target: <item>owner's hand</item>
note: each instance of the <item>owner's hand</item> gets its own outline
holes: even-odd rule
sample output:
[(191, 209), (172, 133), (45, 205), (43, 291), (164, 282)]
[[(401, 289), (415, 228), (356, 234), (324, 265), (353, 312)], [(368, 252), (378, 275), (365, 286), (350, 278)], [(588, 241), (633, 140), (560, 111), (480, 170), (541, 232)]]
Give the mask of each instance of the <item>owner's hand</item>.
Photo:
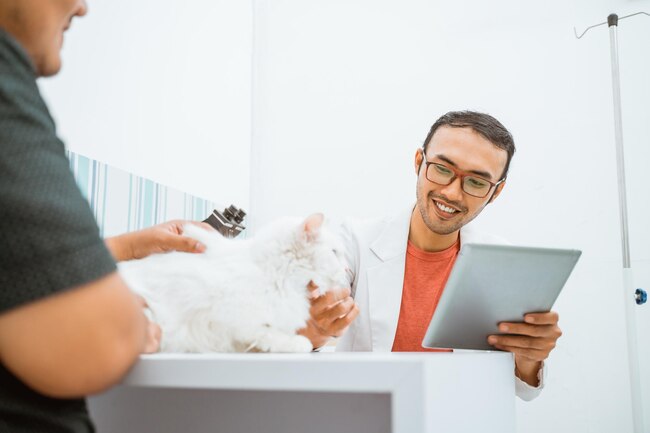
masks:
[(205, 251), (205, 246), (196, 240), (183, 235), (183, 226), (187, 224), (193, 224), (208, 230), (214, 230), (210, 225), (203, 223), (180, 220), (174, 220), (141, 230), (106, 239), (105, 243), (117, 262), (143, 258), (155, 253), (162, 253), (172, 251), (178, 251), (194, 253), (201, 253)]
[[(162, 333), (160, 326), (152, 321), (147, 317), (147, 325), (146, 338), (143, 349), (142, 348), (142, 353), (147, 354), (159, 352)], [(143, 309), (143, 310), (149, 307), (146, 301), (143, 297), (139, 295), (135, 295), (138, 302)]]
[(358, 307), (351, 296), (349, 288), (333, 289), (324, 294), (319, 296), (318, 287), (311, 281), (308, 287), (312, 295), (311, 299), (310, 318), (307, 323), (307, 327), (297, 332), (306, 337), (312, 342), (314, 349), (324, 346), (331, 338), (341, 336), (358, 315), (359, 311)]
[(503, 322), (499, 324), (499, 331), (507, 335), (492, 335), (488, 337), (488, 343), (498, 349), (514, 353), (516, 375), (531, 386), (539, 386), (538, 374), (543, 362), (555, 347), (558, 339), (563, 333), (558, 326), (559, 314), (553, 311), (544, 313), (529, 313), (524, 316), (524, 323)]

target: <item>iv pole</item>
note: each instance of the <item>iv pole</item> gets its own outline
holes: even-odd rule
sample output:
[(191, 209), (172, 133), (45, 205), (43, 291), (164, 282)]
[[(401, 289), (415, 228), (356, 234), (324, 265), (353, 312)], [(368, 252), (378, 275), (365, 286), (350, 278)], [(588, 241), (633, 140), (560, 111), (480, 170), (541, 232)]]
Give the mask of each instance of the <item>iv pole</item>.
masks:
[(625, 166), (623, 139), (619, 64), (618, 59), (618, 45), (617, 34), (618, 20), (637, 15), (650, 15), (644, 11), (618, 18), (616, 14), (608, 15), (607, 22), (598, 24), (588, 27), (579, 37), (574, 27), (575, 36), (579, 39), (590, 29), (605, 24), (609, 26), (612, 71), (615, 135), (617, 162), (619, 205), (619, 214), (621, 226), (621, 234), (623, 258), (623, 289), (626, 319), (628, 357), (634, 433), (645, 433), (638, 346), (635, 314), (633, 301), (639, 306), (647, 301), (647, 294), (643, 289), (637, 289), (631, 297), (634, 289), (633, 274), (630, 262), (629, 234), (628, 227)]

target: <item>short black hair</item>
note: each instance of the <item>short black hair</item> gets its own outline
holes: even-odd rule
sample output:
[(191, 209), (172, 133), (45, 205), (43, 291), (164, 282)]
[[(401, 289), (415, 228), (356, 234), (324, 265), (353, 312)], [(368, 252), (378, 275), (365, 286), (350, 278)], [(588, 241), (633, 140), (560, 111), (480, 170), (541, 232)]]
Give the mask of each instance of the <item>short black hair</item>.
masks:
[(516, 150), (512, 134), (506, 129), (504, 125), (491, 115), (483, 113), (471, 111), (451, 111), (438, 118), (431, 128), (423, 144), (423, 148), (426, 154), (427, 147), (437, 129), (443, 126), (456, 127), (456, 128), (469, 127), (489, 141), (497, 147), (507, 152), (507, 161), (504, 170), (500, 179), (504, 179), (507, 175), (511, 160)]

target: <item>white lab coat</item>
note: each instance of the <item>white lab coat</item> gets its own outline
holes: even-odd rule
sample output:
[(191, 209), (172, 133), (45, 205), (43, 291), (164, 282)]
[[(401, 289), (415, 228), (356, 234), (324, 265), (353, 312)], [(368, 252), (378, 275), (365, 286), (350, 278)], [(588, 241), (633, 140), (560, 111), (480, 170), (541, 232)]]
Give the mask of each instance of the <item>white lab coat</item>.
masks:
[[(341, 231), (346, 247), (345, 254), (354, 276), (352, 283), (352, 294), (360, 310), (359, 316), (337, 343), (336, 351), (391, 351), (396, 332), (401, 304), (408, 235), (413, 206), (393, 217), (374, 220), (356, 221), (348, 221), (342, 225)], [(495, 236), (478, 232), (466, 226), (461, 229), (460, 236), (461, 246), (466, 243), (505, 244), (504, 240)], [(524, 400), (530, 400), (538, 396), (543, 386), (544, 374), (540, 372), (540, 386), (535, 388), (516, 378), (516, 394)]]

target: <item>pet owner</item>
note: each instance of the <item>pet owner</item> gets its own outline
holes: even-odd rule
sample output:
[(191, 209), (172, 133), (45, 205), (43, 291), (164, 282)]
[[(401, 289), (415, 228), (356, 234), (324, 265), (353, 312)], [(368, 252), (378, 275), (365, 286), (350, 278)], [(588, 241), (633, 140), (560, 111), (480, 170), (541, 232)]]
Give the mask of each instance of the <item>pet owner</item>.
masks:
[[(336, 346), (339, 351), (429, 351), (420, 346), (460, 248), (465, 242), (504, 243), (499, 238), (475, 231), (467, 226), (487, 205), (495, 201), (505, 186), (508, 169), (516, 147), (510, 132), (494, 117), (481, 113), (464, 111), (447, 113), (437, 120), (431, 128), (422, 148), (416, 150), (414, 159), (417, 203), (393, 218), (345, 224), (343, 232), (348, 248), (347, 255), (350, 269), (355, 272), (351, 291), (357, 304), (345, 300), (319, 299), (319, 305), (312, 305), (312, 318), (304, 335), (308, 335), (315, 347), (321, 346), (333, 335), (340, 335), (342, 321), (349, 326)], [(543, 386), (543, 362), (554, 348), (561, 332), (556, 311), (526, 315), (523, 323), (500, 323), (499, 330), (505, 334), (489, 336), (488, 342), (496, 348), (514, 353), (517, 395), (526, 401), (536, 397)]]
[(201, 251), (203, 247), (180, 233), (181, 222), (173, 222), (103, 241), (88, 205), (78, 189), (70, 171), (63, 144), (56, 136), (55, 126), (36, 84), (37, 77), (56, 75), (60, 68), (60, 51), (64, 33), (73, 18), (85, 15), (87, 8), (85, 0), (0, 0), (0, 422), (0, 432), (94, 432), (83, 397), (104, 390), (118, 382), (142, 352), (158, 350), (159, 329), (145, 318), (141, 302), (128, 289), (116, 272), (115, 260), (126, 260), (168, 250)]

